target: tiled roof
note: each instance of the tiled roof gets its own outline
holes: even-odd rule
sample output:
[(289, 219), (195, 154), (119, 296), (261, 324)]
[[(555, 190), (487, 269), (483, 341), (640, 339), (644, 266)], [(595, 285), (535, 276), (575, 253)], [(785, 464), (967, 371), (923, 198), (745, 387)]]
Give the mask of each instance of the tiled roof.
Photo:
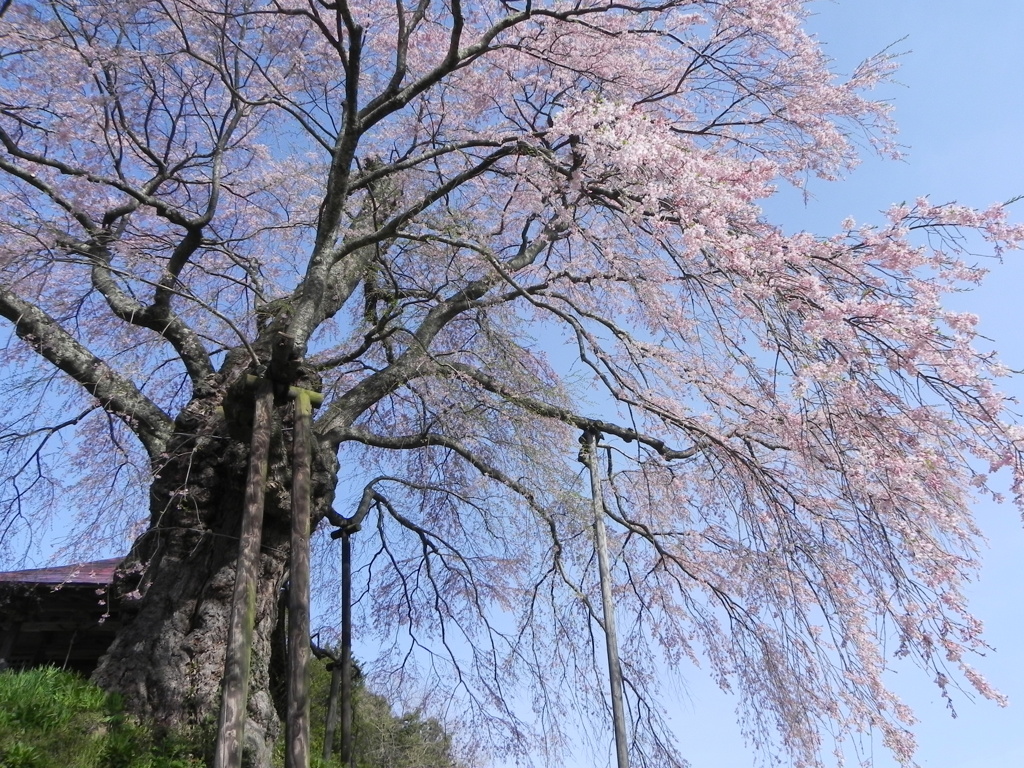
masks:
[(0, 583), (49, 584), (89, 584), (104, 585), (112, 583), (115, 569), (121, 562), (123, 557), (99, 561), (18, 571), (0, 572)]

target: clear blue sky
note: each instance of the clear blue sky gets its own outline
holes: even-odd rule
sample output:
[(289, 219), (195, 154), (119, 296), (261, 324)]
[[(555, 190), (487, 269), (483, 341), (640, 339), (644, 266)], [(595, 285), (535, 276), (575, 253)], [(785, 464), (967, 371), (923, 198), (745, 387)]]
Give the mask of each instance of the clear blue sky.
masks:
[[(927, 195), (940, 202), (955, 200), (980, 207), (1024, 193), (1024, 3), (1019, 0), (837, 0), (820, 0), (811, 7), (817, 14), (810, 25), (842, 70), (849, 71), (859, 60), (894, 43), (896, 50), (907, 51), (897, 78), (901, 85), (881, 91), (895, 103), (901, 143), (908, 147), (904, 162), (868, 160), (843, 183), (811, 185), (814, 198), (806, 206), (798, 194), (785, 194), (765, 207), (772, 218), (791, 228), (832, 234), (846, 215), (870, 222), (888, 204)], [(1024, 764), (1024, 527), (1014, 507), (985, 504), (978, 505), (978, 518), (991, 543), (980, 580), (971, 590), (975, 612), (985, 621), (989, 642), (998, 650), (974, 664), (1012, 700), (1006, 710), (984, 700), (956, 699), (958, 718), (952, 719), (930, 680), (912, 666), (901, 668), (892, 681), (918, 712), (919, 763), (929, 768), (1014, 768)], [(680, 747), (695, 768), (748, 768), (754, 765), (753, 753), (743, 745), (734, 724), (733, 703), (694, 671), (672, 712), (682, 742)], [(957, 307), (981, 315), (981, 328), (1011, 367), (1024, 370), (1024, 254), (1009, 254), (1004, 265), (995, 264), (987, 284), (974, 293), (957, 297)], [(892, 768), (896, 764), (882, 748), (875, 748), (874, 768)], [(1024, 401), (1024, 377), (1008, 383), (1007, 389)], [(1024, 221), (1024, 201), (1020, 201), (1014, 219)]]

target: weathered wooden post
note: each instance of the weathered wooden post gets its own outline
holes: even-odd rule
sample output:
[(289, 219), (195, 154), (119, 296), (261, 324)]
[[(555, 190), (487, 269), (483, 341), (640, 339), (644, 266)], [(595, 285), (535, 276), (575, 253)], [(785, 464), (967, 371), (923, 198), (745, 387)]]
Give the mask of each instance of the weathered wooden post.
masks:
[[(246, 375), (244, 384), (257, 390), (236, 573), (225, 659), (225, 670), (213, 768), (242, 768), (244, 733), (251, 667), (252, 634), (255, 620), (256, 585), (261, 544), (266, 482), (275, 402), (283, 404), (286, 394), (296, 401), (296, 427), (293, 475), (292, 586), (289, 599), (290, 626), (289, 630), (292, 653), (306, 654), (297, 661), (290, 659), (288, 741), (298, 741), (306, 756), (304, 762), (290, 763), (288, 768), (308, 768), (308, 677), (309, 621), (309, 568), (308, 547), (310, 504), (310, 440), (312, 407), (323, 402), (322, 394), (289, 386), (295, 372), (292, 337), (281, 332), (276, 339), (266, 379)], [(306, 714), (292, 722), (291, 711), (293, 697)], [(301, 641), (295, 642), (295, 632), (303, 632)], [(291, 758), (292, 750), (290, 742), (286, 760)]]
[(311, 445), (312, 433), (312, 408), (322, 402), (323, 395), (291, 386), (289, 393), (294, 402), (293, 452), (292, 463), (292, 526), (291, 530), (288, 617), (288, 698), (286, 724), (286, 768), (308, 768), (310, 763), (308, 670), (310, 650), (309, 565)]
[(274, 393), (270, 381), (262, 381), (257, 390), (248, 475), (246, 484), (238, 555), (225, 660), (225, 669), (214, 764), (215, 768), (241, 768), (244, 730), (250, 673), (252, 634), (255, 620), (256, 586), (262, 531), (265, 491), (272, 426)]
[(599, 433), (595, 428), (587, 428), (579, 440), (583, 446), (578, 457), (588, 467), (591, 482), (592, 511), (594, 520), (595, 546), (597, 553), (603, 612), (603, 626), (606, 644), (614, 735), (616, 748), (617, 768), (629, 768), (628, 749), (624, 705), (622, 674), (618, 648), (606, 530), (604, 521), (605, 513), (603, 494), (597, 463), (597, 444)]

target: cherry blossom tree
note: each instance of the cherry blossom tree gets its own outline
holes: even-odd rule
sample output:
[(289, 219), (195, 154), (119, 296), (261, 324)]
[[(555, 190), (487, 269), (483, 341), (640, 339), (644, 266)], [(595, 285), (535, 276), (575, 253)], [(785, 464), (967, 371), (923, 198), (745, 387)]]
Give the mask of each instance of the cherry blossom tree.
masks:
[[(246, 374), (265, 374), (281, 333), (294, 344), (279, 380), (325, 393), (315, 424), (313, 498), (316, 521), (349, 515), (364, 489), (371, 505), (355, 544), (357, 633), (382, 648), (374, 669), (382, 682), (418, 681), (487, 743), (519, 756), (565, 747), (565, 717), (604, 720), (603, 647), (592, 523), (576, 438), (597, 433), (634, 764), (680, 766), (685, 750), (663, 725), (659, 680), (696, 662), (738, 697), (746, 735), (767, 753), (813, 767), (836, 745), (876, 731), (902, 764), (913, 761), (912, 715), (883, 683), (893, 655), (913, 658), (944, 692), (964, 679), (990, 699), (999, 696), (967, 663), (985, 645), (960, 589), (977, 564), (970, 501), (1002, 467), (1021, 483), (1021, 438), (994, 383), (1005, 369), (973, 348), (975, 318), (943, 310), (942, 297), (982, 278), (973, 252), (1018, 246), (1024, 234), (998, 207), (983, 211), (921, 200), (894, 208), (874, 226), (847, 221), (835, 237), (787, 234), (758, 210), (776, 184), (842, 176), (863, 148), (894, 153), (886, 108), (868, 93), (893, 67), (884, 55), (840, 78), (802, 25), (806, 4), (792, 0), (377, 1), (5, 0), (0, 7), (0, 314), (5, 319), (2, 518), (5, 546), (45, 527), (49, 509), (79, 511), (70, 538), (82, 547), (135, 537), (117, 586), (124, 625), (95, 676), (140, 715), (170, 726), (209, 720), (217, 707), (252, 416)], [(287, 575), (290, 420), (280, 408), (271, 454), (246, 736), (254, 765), (264, 765), (279, 727), (274, 698), (280, 593)]]

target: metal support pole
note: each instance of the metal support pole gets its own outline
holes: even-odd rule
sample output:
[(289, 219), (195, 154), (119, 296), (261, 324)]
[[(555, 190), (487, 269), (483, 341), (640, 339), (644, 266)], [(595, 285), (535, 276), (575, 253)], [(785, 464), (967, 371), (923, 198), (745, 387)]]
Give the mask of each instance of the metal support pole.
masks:
[(287, 768), (309, 768), (310, 758), (308, 669), (310, 652), (310, 578), (309, 552), (311, 456), (310, 452), (312, 409), (309, 393), (305, 390), (296, 388), (294, 399), (293, 460), (292, 476), (292, 523), (290, 545), (290, 564), (288, 616), (288, 692), (285, 763)]
[(260, 382), (256, 398), (248, 476), (245, 491), (242, 521), (225, 661), (222, 698), (214, 762), (215, 768), (241, 768), (243, 740), (250, 673), (252, 636), (255, 620), (256, 586), (260, 548), (273, 407), (273, 389), (269, 382)]
[(582, 439), (583, 447), (580, 455), (590, 472), (593, 519), (600, 580), (603, 614), (603, 627), (605, 636), (617, 764), (617, 768), (629, 768), (628, 747), (625, 718), (622, 674), (618, 649), (606, 529), (604, 521), (605, 513), (602, 488), (597, 465), (597, 445), (598, 433), (592, 429), (584, 430)]

